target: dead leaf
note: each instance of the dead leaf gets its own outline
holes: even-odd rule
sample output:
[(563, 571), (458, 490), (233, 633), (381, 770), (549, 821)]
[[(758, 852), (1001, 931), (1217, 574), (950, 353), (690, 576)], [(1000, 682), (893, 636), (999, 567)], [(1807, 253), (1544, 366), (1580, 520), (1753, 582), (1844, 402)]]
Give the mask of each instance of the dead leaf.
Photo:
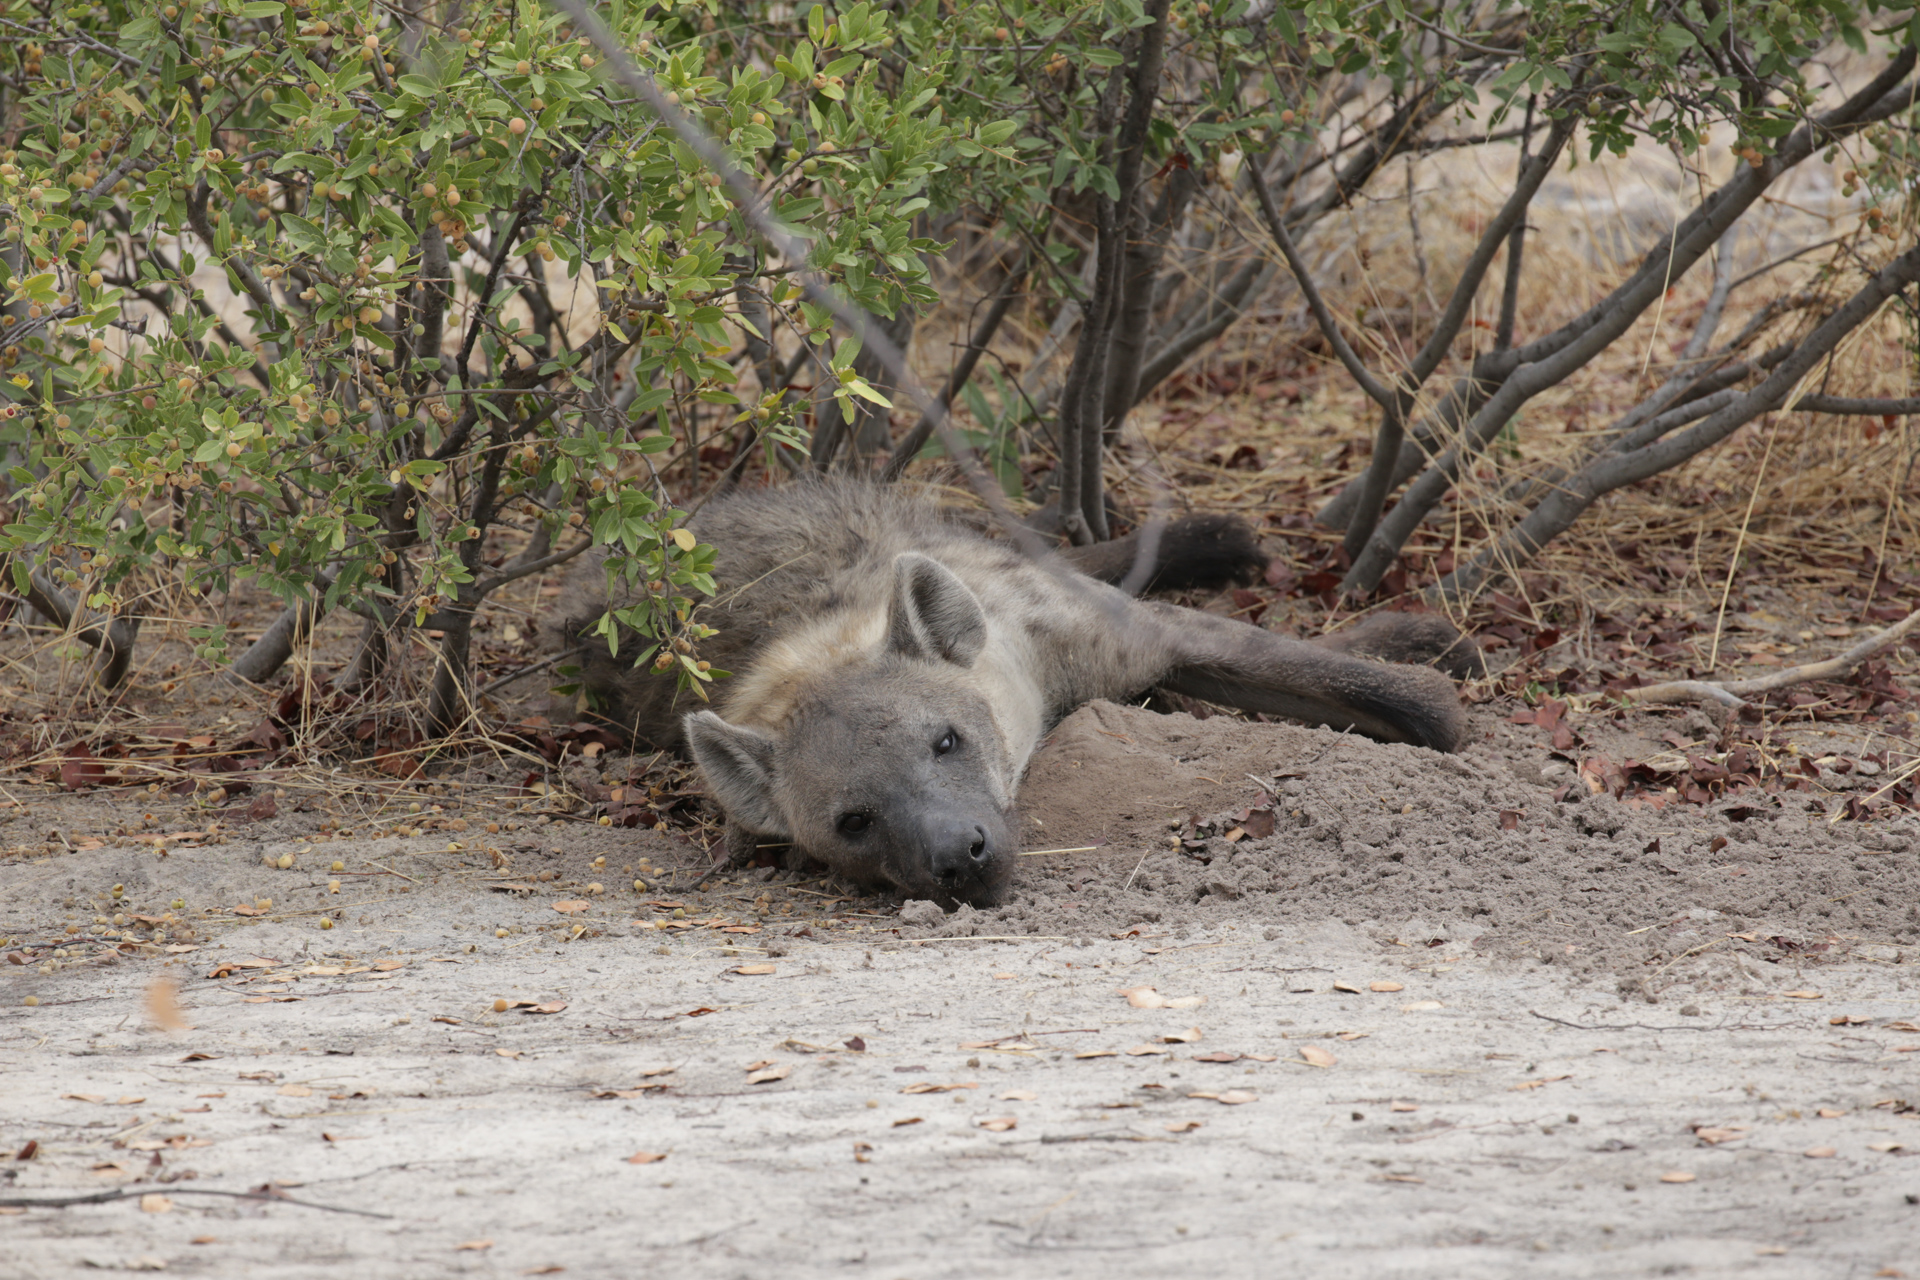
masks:
[(1243, 1055), (1247, 1060), (1264, 1063), (1271, 1063), (1278, 1060), (1277, 1055), (1271, 1055), (1255, 1053), (1250, 1053)]
[(1424, 1179), (1413, 1175), (1407, 1175), (1387, 1174), (1380, 1177), (1379, 1181), (1424, 1185)]
[(552, 903), (552, 910), (566, 914), (584, 912), (590, 908), (591, 903), (584, 900), (563, 900)]
[(1822, 993), (1809, 990), (1795, 990), (1781, 993), (1782, 998), (1805, 1000), (1815, 1000), (1823, 998)]
[(1335, 1034), (1336, 1038), (1344, 1042), (1350, 1042), (1371, 1037), (1371, 1033), (1351, 1031), (1342, 1031)]
[(1846, 1111), (1827, 1107), (1821, 1107), (1815, 1112), (1818, 1118), (1828, 1119), (1839, 1118), (1848, 1114)]
[(569, 1007), (567, 1002), (561, 1001), (526, 1005), (518, 1010), (524, 1015), (550, 1015), (560, 1013)]
[(1361, 994), (1362, 990), (1359, 986), (1349, 982), (1343, 981), (1335, 981), (1333, 984), (1333, 990), (1344, 993)]
[(1667, 1172), (1660, 1175), (1659, 1181), (1663, 1183), (1674, 1184), (1690, 1183), (1696, 1180), (1696, 1175), (1690, 1172), (1677, 1170)]
[(457, 1026), (462, 1024), (462, 1020), (453, 1017), (442, 1015), (436, 1015), (430, 1020), (434, 1023), (440, 1023)]
[(1160, 1037), (1160, 1042), (1164, 1044), (1183, 1044), (1197, 1042), (1202, 1039), (1202, 1034), (1199, 1028), (1193, 1026), (1183, 1031), (1165, 1034)]
[(1824, 1159), (1834, 1157), (1837, 1153), (1836, 1149), (1831, 1147), (1815, 1147), (1804, 1150), (1803, 1157), (1813, 1159)]
[(625, 1162), (632, 1164), (641, 1165), (655, 1163), (663, 1161), (667, 1158), (667, 1153), (656, 1153), (644, 1151), (640, 1151), (626, 1158)]
[(1226, 1105), (1241, 1105), (1258, 1100), (1258, 1095), (1251, 1092), (1238, 1090), (1230, 1090), (1223, 1092), (1193, 1092), (1186, 1095), (1192, 1099), (1211, 1100)]
[[(924, 1094), (955, 1091), (966, 1089), (975, 1089), (979, 1087), (978, 1082), (960, 1082), (945, 1084), (922, 1081), (903, 1087), (899, 1092), (903, 1094)], [(1114, 1056), (1109, 1052), (1104, 1056)]]
[(1539, 1088), (1549, 1083), (1561, 1081), (1572, 1078), (1570, 1074), (1561, 1074), (1517, 1083), (1509, 1087), (1509, 1091), (1526, 1091)]
[(728, 971), (737, 975), (747, 976), (771, 975), (777, 973), (777, 966), (770, 964), (749, 964), (736, 967)]
[(918, 1124), (923, 1122), (923, 1118), (917, 1116), (898, 1119), (892, 1121), (890, 1127), (903, 1127)]
[(747, 1084), (754, 1085), (786, 1079), (791, 1073), (793, 1065), (788, 1062), (764, 1066), (760, 1069), (750, 1071), (747, 1077)]
[(314, 1090), (306, 1086), (291, 1083), (281, 1086), (277, 1091), (278, 1095), (297, 1098), (303, 1098), (312, 1096)]
[(402, 969), (407, 966), (405, 961), (394, 959), (376, 961), (371, 967), (374, 972), (390, 972)]
[(1903, 1143), (1888, 1140), (1886, 1141), (1878, 1141), (1867, 1144), (1867, 1149), (1879, 1153), (1889, 1153), (1906, 1149)]
[(169, 1196), (158, 1194), (150, 1193), (142, 1195), (139, 1199), (139, 1207), (142, 1212), (153, 1214), (168, 1213), (173, 1207), (173, 1203)]
[(1012, 1116), (1004, 1116), (984, 1119), (977, 1122), (978, 1127), (994, 1132), (1004, 1132), (1017, 1128), (1017, 1119)]
[(1920, 1033), (1920, 1023), (1905, 1020), (1886, 1023), (1883, 1029), (1891, 1031), (1906, 1033)]
[(1087, 1059), (1104, 1058), (1116, 1056), (1115, 1052), (1111, 1050), (1091, 1050), (1074, 1053), (1075, 1059)]
[(1749, 1130), (1742, 1127), (1722, 1127), (1696, 1126), (1692, 1131), (1700, 1142), (1706, 1145), (1719, 1145), (1744, 1138)]
[(1389, 993), (1398, 992), (1404, 990), (1404, 984), (1394, 981), (1381, 980), (1369, 983), (1369, 990), (1378, 993)]
[(1308, 1044), (1300, 1047), (1299, 1054), (1302, 1060), (1316, 1067), (1329, 1068), (1337, 1064), (1337, 1059), (1332, 1053), (1317, 1045)]
[(1151, 1044), (1139, 1044), (1124, 1050), (1127, 1056), (1142, 1056), (1165, 1055), (1170, 1051)]
[(873, 1144), (856, 1141), (853, 1145), (853, 1155), (856, 1162), (864, 1164), (871, 1162), (871, 1155), (874, 1150)]
[(1184, 1133), (1191, 1132), (1203, 1127), (1203, 1122), (1195, 1120), (1181, 1121), (1164, 1124), (1165, 1131), (1172, 1133)]
[(1133, 1008), (1150, 1009), (1172, 1008), (1176, 1009), (1197, 1007), (1206, 1003), (1206, 996), (1193, 996), (1170, 998), (1163, 996), (1152, 987), (1120, 989), (1120, 993)]
[(1196, 1062), (1229, 1063), (1240, 1060), (1241, 1055), (1230, 1051), (1218, 1050), (1203, 1054), (1194, 1055), (1191, 1060)]
[(650, 1091), (661, 1090), (668, 1087), (664, 1082), (647, 1084), (625, 1089), (597, 1089), (590, 1092), (590, 1097), (596, 1099), (618, 1099), (629, 1100), (645, 1096)]
[(518, 1059), (522, 1057), (524, 1051), (501, 1048), (496, 1048), (494, 1052), (499, 1056), (510, 1059)]
[(1839, 1026), (1862, 1025), (1872, 1022), (1871, 1017), (1860, 1015), (1836, 1015), (1829, 1018), (1829, 1025)]
[(1409, 1013), (1439, 1010), (1445, 1006), (1437, 1000), (1421, 1000), (1402, 1005), (1400, 1012)]
[(1037, 1093), (1033, 1091), (1016, 1089), (1007, 1091), (997, 1095), (1000, 1100), (1023, 1101), (1032, 1101), (1037, 1099)]
[(192, 1029), (182, 1013), (176, 998), (178, 987), (172, 979), (163, 977), (156, 980), (147, 987), (145, 1005), (148, 1018), (158, 1027), (169, 1032), (176, 1032)]
[(455, 1251), (484, 1251), (493, 1247), (493, 1241), (489, 1239), (479, 1239), (460, 1243), (454, 1246)]
[(1390, 1111), (1397, 1113), (1409, 1113), (1416, 1112), (1420, 1109), (1417, 1104), (1403, 1101), (1392, 1101), (1390, 1105)]
[(997, 972), (991, 975), (994, 980), (1015, 980), (1017, 975), (1005, 972)]
[(103, 1103), (107, 1100), (103, 1095), (80, 1093), (66, 1093), (59, 1096), (64, 1100), (72, 1100), (90, 1103)]

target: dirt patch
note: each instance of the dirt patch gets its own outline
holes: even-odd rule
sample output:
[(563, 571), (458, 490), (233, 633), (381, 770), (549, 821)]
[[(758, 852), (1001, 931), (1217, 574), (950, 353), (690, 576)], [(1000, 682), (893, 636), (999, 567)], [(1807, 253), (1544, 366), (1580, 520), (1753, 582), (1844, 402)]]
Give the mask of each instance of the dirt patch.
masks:
[[(1029, 849), (1008, 906), (983, 913), (851, 897), (831, 883), (765, 868), (708, 879), (697, 831), (627, 829), (529, 809), (502, 784), (430, 782), (371, 801), (286, 790), (276, 819), (250, 823), (169, 795), (14, 792), (1, 820), (0, 929), (0, 1151), (0, 1249), (23, 1277), (162, 1268), (211, 1276), (624, 1274), (637, 1246), (686, 1274), (970, 1276), (1038, 1256), (1059, 1276), (1326, 1268), (1337, 1256), (1367, 1275), (1868, 1275), (1904, 1257), (1916, 1196), (1914, 902), (1913, 821), (1831, 824), (1777, 796), (1738, 822), (1720, 808), (1591, 799), (1536, 728), (1482, 707), (1476, 744), (1452, 758), (1313, 730), (1095, 704), (1066, 721), (1037, 758), (1024, 797)], [(1600, 745), (1640, 751), (1684, 719), (1646, 717)]]
[(1638, 988), (1640, 967), (1713, 939), (1725, 962), (1699, 965), (1730, 977), (1748, 957), (1840, 953), (1860, 944), (1910, 945), (1920, 940), (1920, 820), (1910, 817), (1867, 824), (1830, 821), (1794, 795), (1783, 801), (1736, 796), (1709, 806), (1623, 802), (1590, 789), (1520, 731), (1482, 710), (1479, 739), (1453, 757), (1295, 726), (1188, 717), (1097, 702), (1067, 719), (1037, 756), (1022, 793), (1023, 825), (1031, 849), (1093, 850), (1031, 856), (1008, 906), (934, 922), (929, 934), (1112, 934), (1142, 923), (1285, 926), (1332, 918), (1412, 946), (1443, 939), (1503, 954), (1536, 956), (1587, 975), (1611, 969)]

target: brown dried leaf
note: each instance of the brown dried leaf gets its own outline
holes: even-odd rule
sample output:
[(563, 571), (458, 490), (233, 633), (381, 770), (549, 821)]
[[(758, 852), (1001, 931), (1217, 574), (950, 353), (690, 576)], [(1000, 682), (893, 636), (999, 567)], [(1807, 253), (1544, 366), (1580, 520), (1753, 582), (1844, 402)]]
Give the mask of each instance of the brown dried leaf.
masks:
[(1817, 1159), (1833, 1158), (1837, 1153), (1834, 1147), (1812, 1147), (1803, 1152), (1804, 1158)]
[(736, 967), (728, 971), (737, 975), (747, 976), (771, 975), (777, 973), (777, 966), (772, 964), (749, 964)]
[(1677, 1170), (1667, 1172), (1660, 1175), (1659, 1181), (1663, 1183), (1674, 1184), (1690, 1183), (1696, 1180), (1696, 1175), (1690, 1172)]
[[(924, 1094), (955, 1091), (966, 1089), (978, 1089), (978, 1082), (960, 1082), (945, 1084), (938, 1084), (926, 1081), (920, 1081), (902, 1088), (899, 1092), (905, 1094)], [(1104, 1056), (1114, 1056), (1110, 1053)]]
[(1166, 1055), (1169, 1051), (1161, 1047), (1150, 1044), (1138, 1044), (1125, 1050), (1125, 1055), (1137, 1057), (1143, 1056)]
[(483, 1251), (493, 1248), (493, 1240), (484, 1238), (460, 1243), (453, 1247), (455, 1251)]
[(1782, 998), (1804, 1000), (1815, 1000), (1824, 998), (1822, 993), (1809, 990), (1795, 990), (1781, 993)]
[(1743, 1127), (1724, 1127), (1696, 1126), (1692, 1132), (1703, 1145), (1718, 1145), (1744, 1138), (1749, 1130)]
[(1318, 1045), (1309, 1044), (1301, 1046), (1299, 1050), (1301, 1059), (1314, 1066), (1328, 1069), (1337, 1063), (1337, 1058), (1330, 1052)]
[(591, 903), (584, 900), (561, 900), (551, 904), (553, 910), (565, 914), (584, 912), (590, 908)]
[(1251, 1092), (1238, 1090), (1229, 1090), (1222, 1092), (1193, 1092), (1186, 1095), (1192, 1099), (1212, 1100), (1225, 1105), (1241, 1105), (1258, 1100), (1258, 1095)]
[(640, 1165), (662, 1162), (667, 1158), (667, 1153), (656, 1153), (644, 1151), (640, 1151), (626, 1158), (625, 1162)]
[(915, 1116), (898, 1119), (892, 1121), (890, 1127), (903, 1127), (923, 1123), (923, 1118)]
[(1397, 1113), (1409, 1113), (1416, 1112), (1420, 1109), (1417, 1104), (1397, 1100), (1390, 1103), (1390, 1111)]
[(1562, 1074), (1517, 1083), (1509, 1087), (1509, 1091), (1527, 1091), (1540, 1088), (1549, 1083), (1566, 1080), (1572, 1078), (1570, 1074)]
[(747, 1084), (756, 1085), (786, 1079), (792, 1072), (792, 1063), (779, 1063), (751, 1071), (747, 1077)]
[(1183, 1031), (1164, 1034), (1160, 1037), (1160, 1042), (1164, 1044), (1184, 1044), (1197, 1042), (1202, 1039), (1202, 1034), (1199, 1028), (1191, 1027)]
[(979, 1127), (994, 1132), (1003, 1132), (1011, 1130), (1017, 1127), (1017, 1118), (1010, 1116), (986, 1118), (977, 1122)]
[(1404, 990), (1404, 984), (1395, 981), (1383, 980), (1377, 980), (1369, 983), (1369, 990), (1378, 993), (1389, 993), (1398, 992)]
[(168, 1213), (173, 1207), (173, 1202), (168, 1196), (160, 1194), (150, 1193), (142, 1195), (139, 1199), (139, 1207), (142, 1212), (152, 1214)]
[(1116, 1056), (1115, 1052), (1111, 1050), (1091, 1050), (1074, 1053), (1075, 1059), (1085, 1059), (1106, 1058)]
[(1196, 1062), (1229, 1063), (1240, 1060), (1241, 1055), (1237, 1053), (1223, 1050), (1218, 1050), (1207, 1053), (1194, 1055), (1191, 1060)]
[(1203, 1122), (1195, 1120), (1180, 1121), (1164, 1124), (1165, 1131), (1172, 1133), (1184, 1133), (1191, 1132), (1203, 1127)]
[(278, 1095), (299, 1098), (311, 1097), (315, 1090), (306, 1086), (291, 1083), (281, 1086), (277, 1091)]

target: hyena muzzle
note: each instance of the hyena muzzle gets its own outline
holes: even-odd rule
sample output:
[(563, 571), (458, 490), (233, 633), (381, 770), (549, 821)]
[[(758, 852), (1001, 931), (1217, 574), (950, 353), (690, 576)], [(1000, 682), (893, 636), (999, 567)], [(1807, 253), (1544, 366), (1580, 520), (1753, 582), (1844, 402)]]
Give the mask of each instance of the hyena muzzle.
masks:
[(1153, 530), (1151, 561), (1134, 537), (1037, 561), (982, 535), (914, 489), (852, 480), (814, 480), (775, 490), (740, 493), (708, 504), (692, 527), (716, 549), (717, 596), (702, 615), (718, 632), (701, 654), (733, 677), (716, 685), (717, 711), (677, 689), (673, 676), (631, 666), (632, 636), (615, 656), (591, 628), (608, 604), (602, 573), (590, 563), (574, 575), (568, 635), (578, 638), (584, 685), (597, 712), (646, 747), (689, 750), (727, 818), (727, 848), (737, 862), (770, 845), (819, 859), (846, 879), (952, 905), (995, 903), (1012, 873), (1015, 792), (1032, 752), (1050, 726), (1088, 700), (1123, 698), (1157, 687), (1212, 702), (1449, 752), (1466, 725), (1454, 685), (1434, 664), (1460, 677), (1479, 671), (1479, 651), (1441, 618), (1387, 614), (1330, 642), (1307, 643), (1213, 614), (1131, 597), (1112, 583), (1203, 586), (1245, 579), (1265, 566), (1250, 531), (1236, 521), (1197, 516)]

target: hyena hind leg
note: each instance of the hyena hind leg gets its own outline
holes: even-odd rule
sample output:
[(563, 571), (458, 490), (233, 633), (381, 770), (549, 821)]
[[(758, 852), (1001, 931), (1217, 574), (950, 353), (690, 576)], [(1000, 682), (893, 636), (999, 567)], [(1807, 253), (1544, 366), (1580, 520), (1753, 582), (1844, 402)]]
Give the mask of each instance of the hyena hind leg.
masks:
[(1409, 613), (1379, 613), (1340, 631), (1312, 639), (1311, 643), (1325, 649), (1388, 662), (1432, 666), (1459, 680), (1482, 678), (1487, 674), (1485, 659), (1477, 643), (1440, 615)]
[(1060, 556), (1079, 571), (1114, 586), (1130, 586), (1136, 594), (1152, 591), (1207, 590), (1257, 582), (1269, 563), (1251, 526), (1235, 515), (1206, 514), (1184, 517), (1146, 526), (1107, 542), (1063, 549)]
[(1452, 681), (1431, 667), (1373, 662), (1303, 641), (1278, 636), (1259, 627), (1199, 611), (1160, 604), (1144, 605), (1162, 627), (1168, 668), (1155, 683), (1171, 691), (1238, 709), (1279, 715), (1302, 722), (1356, 732), (1382, 741), (1414, 744), (1448, 752), (1459, 748), (1468, 726)]

